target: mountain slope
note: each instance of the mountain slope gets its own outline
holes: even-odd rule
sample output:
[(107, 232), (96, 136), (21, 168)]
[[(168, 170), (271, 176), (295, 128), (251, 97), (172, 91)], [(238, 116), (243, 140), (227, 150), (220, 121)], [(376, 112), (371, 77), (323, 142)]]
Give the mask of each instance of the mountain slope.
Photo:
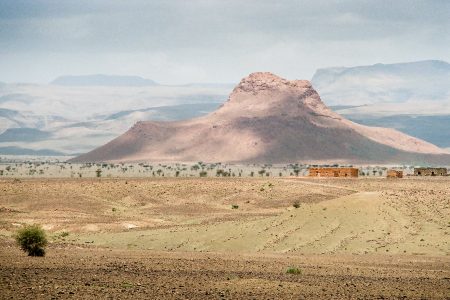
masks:
[(379, 64), (346, 68), (327, 68), (317, 70), (312, 80), (313, 86), (320, 94), (323, 101), (329, 105), (334, 105), (334, 110), (345, 117), (358, 123), (373, 126), (387, 126), (435, 144), (442, 148), (450, 147), (450, 120), (450, 64), (444, 61), (427, 60), (407, 63), (385, 64)]
[(214, 112), (202, 117), (184, 121), (170, 122), (138, 122), (129, 131), (103, 146), (72, 160), (77, 162), (88, 161), (173, 161), (246, 162), (276, 163), (300, 161), (313, 161), (403, 163), (409, 162), (450, 163), (450, 155), (436, 146), (391, 129), (364, 126), (352, 122), (333, 112), (324, 105), (318, 94), (307, 80), (289, 81), (270, 73), (254, 73), (243, 79), (230, 95), (226, 103)]

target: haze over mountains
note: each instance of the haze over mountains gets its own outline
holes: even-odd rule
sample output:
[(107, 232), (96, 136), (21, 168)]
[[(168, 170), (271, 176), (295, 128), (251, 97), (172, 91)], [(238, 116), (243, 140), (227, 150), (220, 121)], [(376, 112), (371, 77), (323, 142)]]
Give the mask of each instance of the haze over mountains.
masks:
[(392, 129), (364, 126), (349, 121), (327, 108), (309, 82), (305, 80), (287, 80), (270, 73), (253, 73), (241, 80), (224, 104), (217, 110), (205, 116), (184, 121), (162, 122), (151, 121), (139, 122), (124, 134), (103, 146), (71, 160), (75, 162), (100, 162), (104, 161), (123, 162), (152, 161), (157, 162), (171, 161), (192, 162), (198, 161), (217, 162), (280, 163), (304, 161), (310, 162), (393, 163), (450, 163), (450, 153), (431, 144), (404, 134)]
[[(388, 111), (389, 104), (396, 104), (409, 113), (426, 111), (429, 107), (420, 107), (418, 104), (444, 104), (442, 112), (450, 113), (450, 64), (444, 61), (430, 60), (417, 62), (390, 64), (377, 64), (369, 66), (324, 68), (317, 70), (312, 79), (312, 83), (329, 105), (371, 105), (379, 107), (379, 104), (387, 104), (379, 112)], [(415, 103), (418, 106), (407, 106)], [(406, 108), (400, 105), (405, 103)]]
[(122, 76), (112, 75), (97, 74), (93, 75), (71, 76), (61, 76), (52, 81), (51, 84), (67, 86), (153, 86), (158, 84), (151, 80), (147, 79), (137, 76)]
[[(0, 154), (12, 154), (16, 151), (22, 154), (52, 154), (56, 153), (70, 155), (87, 152), (111, 140), (124, 132), (138, 121), (155, 120), (183, 120), (204, 115), (213, 111), (226, 100), (234, 85), (217, 83), (195, 83), (178, 86), (156, 85), (154, 81), (135, 76), (92, 75), (94, 76), (64, 76), (54, 80), (51, 85), (23, 84), (0, 84)], [(313, 87), (319, 92), (323, 101), (335, 111), (349, 119), (359, 123), (374, 126), (391, 127), (450, 150), (450, 93), (449, 64), (441, 61), (422, 61), (422, 62), (354, 67), (350, 68), (330, 68), (318, 70), (312, 80)], [(143, 81), (149, 85), (140, 85)]]
[[(189, 118), (204, 114), (218, 107), (225, 100), (230, 88), (213, 86), (161, 86), (157, 85), (147, 86), (68, 86), (24, 84), (6, 84), (0, 88), (0, 154), (12, 154), (12, 149), (18, 148), (21, 154), (27, 154), (34, 155), (38, 149), (40, 153), (49, 155), (56, 152), (68, 155), (86, 152), (116, 137), (125, 131), (137, 121), (153, 119), (158, 120), (169, 120)], [(40, 135), (35, 136), (27, 134), (33, 130), (38, 130), (46, 133), (46, 136)], [(11, 128), (16, 138), (12, 141), (11, 134)]]
[(450, 148), (450, 95), (450, 64), (444, 61), (432, 60), (393, 64), (379, 64), (347, 68), (342, 67), (321, 69), (317, 70), (312, 79), (313, 85), (319, 93), (324, 102), (329, 105), (337, 112), (358, 123), (374, 126), (384, 126), (394, 128), (406, 133), (426, 140), (444, 148)]

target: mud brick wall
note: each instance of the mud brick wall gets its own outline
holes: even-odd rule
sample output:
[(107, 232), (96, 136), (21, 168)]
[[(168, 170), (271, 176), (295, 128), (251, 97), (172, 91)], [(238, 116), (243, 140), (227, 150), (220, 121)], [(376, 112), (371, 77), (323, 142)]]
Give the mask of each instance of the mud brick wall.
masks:
[(312, 177), (358, 177), (359, 171), (357, 168), (310, 168), (309, 171), (309, 176)]
[(414, 171), (414, 175), (417, 176), (446, 176), (447, 174), (447, 169), (445, 168), (415, 168)]
[(387, 178), (403, 178), (403, 171), (393, 170), (388, 170), (387, 174)]

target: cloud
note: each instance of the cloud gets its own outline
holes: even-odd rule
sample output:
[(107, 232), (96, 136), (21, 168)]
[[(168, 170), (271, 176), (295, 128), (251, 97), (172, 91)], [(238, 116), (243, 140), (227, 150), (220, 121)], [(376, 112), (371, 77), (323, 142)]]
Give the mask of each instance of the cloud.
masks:
[[(352, 65), (434, 58), (450, 60), (450, 1), (399, 0), (395, 1), (335, 0), (300, 1), (296, 0), (279, 1), (259, 0), (237, 1), (201, 0), (103, 1), (93, 0), (65, 1), (37, 0), (33, 1), (3, 0), (0, 4), (0, 64), (11, 66), (10, 70), (0, 69), (0, 80), (7, 81), (27, 80), (38, 81), (48, 81), (64, 72), (71, 73), (87, 73), (94, 69), (94, 73), (112, 73), (144, 75), (161, 82), (197, 81), (201, 80), (235, 82), (244, 74), (259, 70), (277, 71), (290, 76), (310, 78), (316, 68), (323, 67), (325, 62), (332, 65)], [(33, 70), (32, 75), (15, 66), (27, 65)]]

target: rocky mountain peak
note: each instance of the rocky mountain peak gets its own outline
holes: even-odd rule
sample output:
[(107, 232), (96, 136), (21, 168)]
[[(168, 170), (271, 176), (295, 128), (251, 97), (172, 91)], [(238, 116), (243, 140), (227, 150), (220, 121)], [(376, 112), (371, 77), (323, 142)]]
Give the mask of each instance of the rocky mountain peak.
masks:
[(310, 82), (306, 80), (287, 80), (274, 74), (270, 72), (255, 72), (243, 78), (233, 91), (236, 92), (247, 92), (256, 93), (261, 91), (274, 90), (288, 88), (297, 88), (306, 89), (312, 87)]

